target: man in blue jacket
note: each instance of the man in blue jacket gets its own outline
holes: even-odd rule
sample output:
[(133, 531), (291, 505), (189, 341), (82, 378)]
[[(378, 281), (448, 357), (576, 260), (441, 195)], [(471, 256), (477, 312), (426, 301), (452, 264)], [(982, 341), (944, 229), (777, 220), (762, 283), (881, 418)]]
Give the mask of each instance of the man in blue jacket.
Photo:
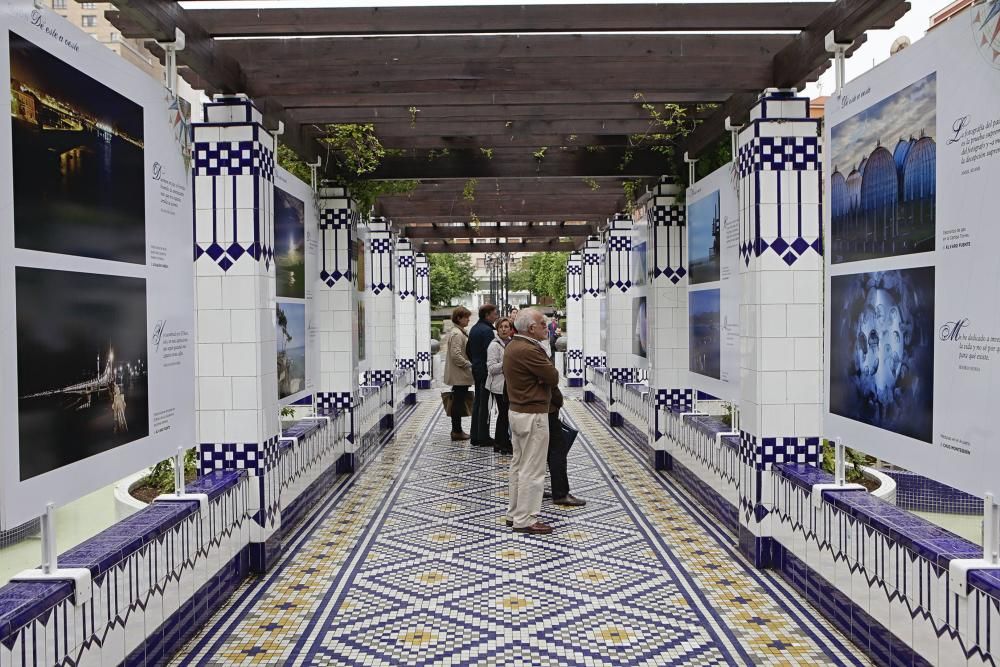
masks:
[(467, 353), (472, 366), (472, 370), (475, 383), (475, 392), (471, 424), (471, 444), (481, 446), (493, 446), (494, 442), (490, 435), (490, 422), (489, 393), (485, 387), (487, 376), (487, 359), (488, 347), (495, 337), (494, 322), (500, 317), (495, 305), (486, 303), (479, 308), (479, 320), (472, 328), (469, 334), (467, 346)]

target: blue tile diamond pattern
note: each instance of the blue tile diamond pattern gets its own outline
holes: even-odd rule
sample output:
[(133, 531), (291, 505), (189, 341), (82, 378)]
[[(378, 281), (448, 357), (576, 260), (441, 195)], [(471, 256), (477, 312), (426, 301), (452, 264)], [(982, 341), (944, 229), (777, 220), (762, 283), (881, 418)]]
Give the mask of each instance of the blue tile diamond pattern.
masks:
[(788, 590), (754, 572), (688, 499), (673, 489), (668, 498), (652, 474), (572, 398), (566, 408), (582, 433), (570, 455), (570, 476), (575, 494), (588, 499), (586, 508), (563, 508), (545, 502), (541, 517), (555, 525), (556, 532), (544, 538), (514, 534), (502, 524), (507, 460), (489, 449), (453, 443), (436, 395), (425, 395), (404, 431), (361, 473), (350, 491), (317, 509), (325, 519), (289, 538), (297, 545), (272, 573), (245, 589), (190, 642), (174, 664), (290, 664), (380, 666), (399, 665), (555, 665), (562, 666), (790, 664), (863, 665), (845, 639), (799, 603), (787, 604)]

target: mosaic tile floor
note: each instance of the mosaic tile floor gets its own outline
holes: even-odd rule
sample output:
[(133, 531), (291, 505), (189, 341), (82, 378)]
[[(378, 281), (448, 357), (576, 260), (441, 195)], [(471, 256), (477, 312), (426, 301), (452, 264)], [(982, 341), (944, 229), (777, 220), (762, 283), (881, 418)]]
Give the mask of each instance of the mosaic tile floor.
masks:
[(508, 457), (449, 440), (449, 421), (441, 415), (433, 393), (426, 391), (412, 416), (376, 459), (320, 506), (315, 516), (293, 533), (281, 564), (268, 576), (245, 585), (174, 661), (179, 665), (752, 665), (867, 664), (852, 646), (775, 578), (753, 570), (740, 560), (730, 535), (717, 529), (694, 502), (652, 471), (580, 402), (568, 400), (567, 411), (583, 432), (569, 458), (573, 493), (589, 501), (584, 509), (543, 505), (543, 518), (557, 529), (547, 538), (515, 534), (503, 525)]

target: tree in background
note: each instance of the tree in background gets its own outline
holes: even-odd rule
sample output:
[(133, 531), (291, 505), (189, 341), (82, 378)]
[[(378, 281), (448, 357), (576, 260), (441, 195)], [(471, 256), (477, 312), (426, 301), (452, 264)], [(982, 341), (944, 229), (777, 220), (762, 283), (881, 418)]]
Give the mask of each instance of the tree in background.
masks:
[(433, 253), (428, 255), (430, 270), (429, 276), (431, 301), (434, 306), (442, 306), (451, 305), (456, 298), (475, 292), (477, 285), (474, 274), (474, 269), (470, 256), (464, 253)]
[(566, 296), (565, 290), (566, 270), (569, 252), (544, 252), (531, 255), (523, 259), (517, 269), (511, 271), (509, 275), (509, 290), (514, 291), (529, 291), (537, 298), (552, 298), (558, 307), (564, 307)]

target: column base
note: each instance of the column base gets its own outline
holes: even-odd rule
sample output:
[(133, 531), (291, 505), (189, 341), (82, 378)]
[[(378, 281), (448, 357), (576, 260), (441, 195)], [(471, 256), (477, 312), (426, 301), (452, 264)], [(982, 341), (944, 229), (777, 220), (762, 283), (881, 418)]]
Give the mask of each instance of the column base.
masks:
[(667, 452), (663, 450), (653, 450), (651, 453), (651, 462), (655, 470), (660, 470), (669, 471), (673, 470), (673, 457)]
[(740, 524), (738, 534), (739, 550), (756, 569), (772, 569), (773, 563), (773, 555), (774, 537), (756, 537), (749, 528)]
[(381, 430), (386, 431), (392, 430), (394, 426), (395, 419), (394, 414), (387, 414), (382, 417), (379, 424)]
[(416, 393), (410, 393), (405, 396), (404, 401), (405, 405), (415, 405), (417, 401), (417, 397)]
[(576, 388), (583, 387), (584, 383), (583, 378), (567, 378), (567, 386), (572, 388)]
[(583, 398), (584, 402), (596, 402), (596, 396), (593, 391), (585, 390)]
[(283, 552), (283, 543), (280, 537), (276, 535), (269, 538), (264, 542), (254, 543), (250, 543), (249, 547), (250, 567), (250, 572), (256, 574), (265, 574), (271, 570), (277, 562)]
[(620, 427), (624, 425), (624, 419), (621, 413), (613, 411), (609, 413), (609, 423), (611, 427)]
[(417, 381), (417, 386), (418, 390), (427, 390), (431, 389), (432, 380), (424, 380), (422, 379)]
[(337, 474), (351, 474), (355, 472), (355, 453), (345, 453), (336, 461), (336, 470)]

